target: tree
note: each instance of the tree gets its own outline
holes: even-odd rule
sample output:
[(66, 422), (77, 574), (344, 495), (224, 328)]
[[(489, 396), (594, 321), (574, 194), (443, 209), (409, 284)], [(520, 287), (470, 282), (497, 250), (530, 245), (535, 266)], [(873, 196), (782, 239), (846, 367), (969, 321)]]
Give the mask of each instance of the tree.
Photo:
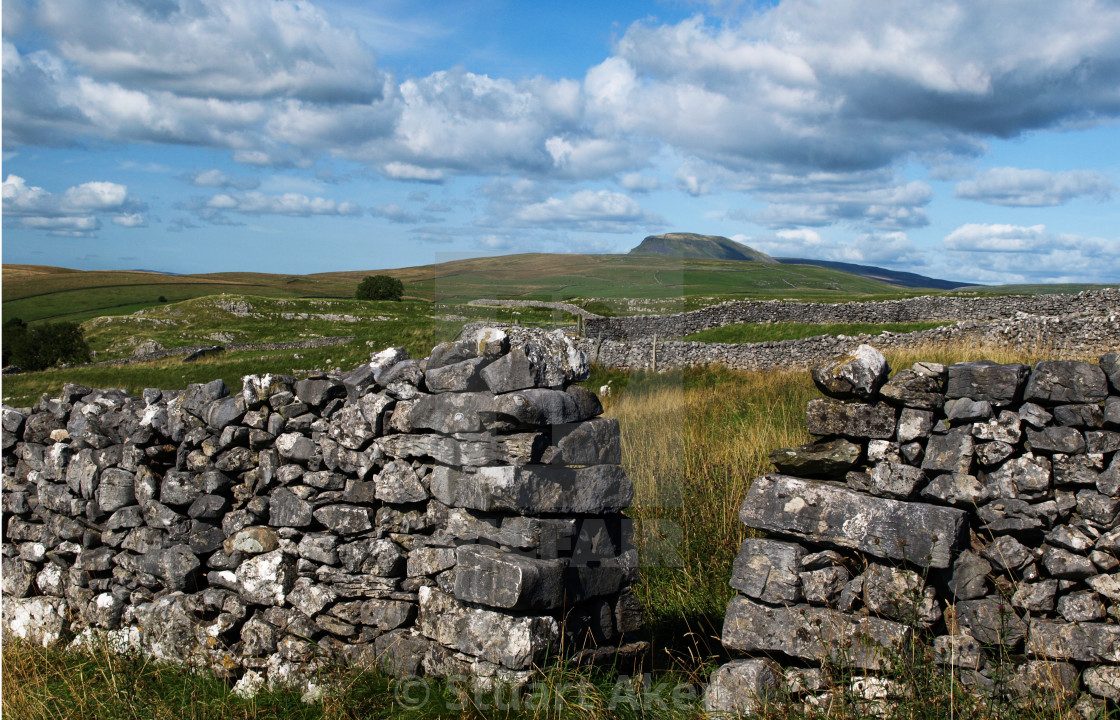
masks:
[(63, 362), (74, 363), (89, 362), (90, 350), (84, 338), (82, 329), (78, 324), (65, 322), (29, 326), (18, 318), (13, 318), (3, 324), (3, 365), (12, 364), (25, 371), (39, 371)]
[(359, 285), (356, 292), (356, 298), (360, 300), (384, 300), (401, 301), (404, 290), (403, 283), (398, 279), (385, 275), (366, 276)]

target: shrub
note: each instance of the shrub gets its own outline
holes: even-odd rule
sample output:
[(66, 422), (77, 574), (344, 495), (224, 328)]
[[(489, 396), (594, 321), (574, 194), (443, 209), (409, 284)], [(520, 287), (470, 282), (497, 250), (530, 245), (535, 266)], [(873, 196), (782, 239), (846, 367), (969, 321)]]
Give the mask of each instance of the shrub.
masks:
[(356, 292), (356, 298), (360, 300), (382, 300), (401, 301), (404, 290), (403, 283), (398, 279), (385, 275), (366, 276), (359, 285)]
[(12, 364), (25, 371), (39, 371), (63, 362), (73, 363), (88, 362), (90, 358), (90, 350), (84, 338), (82, 329), (78, 324), (65, 322), (29, 326), (19, 318), (12, 318), (3, 324), (3, 365)]

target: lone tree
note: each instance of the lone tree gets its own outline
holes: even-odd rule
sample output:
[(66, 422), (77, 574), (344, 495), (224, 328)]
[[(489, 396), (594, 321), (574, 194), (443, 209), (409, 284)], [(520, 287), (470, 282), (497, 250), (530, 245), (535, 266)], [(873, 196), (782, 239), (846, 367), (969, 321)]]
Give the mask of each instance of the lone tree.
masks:
[(403, 283), (398, 279), (385, 275), (366, 276), (359, 285), (356, 292), (356, 298), (360, 300), (382, 300), (401, 301), (404, 290)]

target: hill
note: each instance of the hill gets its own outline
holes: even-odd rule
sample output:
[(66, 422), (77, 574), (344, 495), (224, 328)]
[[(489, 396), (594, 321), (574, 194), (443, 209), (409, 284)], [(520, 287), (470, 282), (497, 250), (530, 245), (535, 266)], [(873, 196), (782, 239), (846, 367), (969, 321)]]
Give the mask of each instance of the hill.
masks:
[[(348, 271), (308, 275), (290, 275), (255, 273), (225, 273), (178, 275), (133, 271), (88, 271), (25, 265), (3, 265), (3, 317), (20, 317), (28, 322), (47, 320), (81, 321), (104, 315), (123, 315), (148, 307), (224, 293), (282, 298), (351, 298), (359, 282), (368, 274), (385, 273), (403, 281), (406, 299), (459, 302), (480, 298), (507, 298), (541, 300), (566, 300), (576, 298), (640, 298), (674, 300), (697, 298), (696, 303), (742, 297), (761, 299), (786, 298), (830, 301), (912, 294), (895, 286), (827, 268), (766, 263), (643, 255), (590, 255), (522, 254), (496, 257), (473, 258), (401, 269)], [(664, 311), (691, 309), (665, 307)]]
[(975, 283), (960, 282), (933, 278), (914, 273), (893, 270), (872, 266), (841, 262), (801, 258), (783, 258), (776, 258), (776, 261), (783, 264), (812, 265), (838, 270), (862, 277), (878, 280), (903, 287), (951, 290), (966, 287), (977, 287)]
[(629, 251), (629, 255), (658, 255), (685, 258), (712, 259), (772, 263), (776, 261), (768, 255), (723, 236), (702, 235), (691, 233), (669, 233), (660, 235), (648, 236), (636, 247)]

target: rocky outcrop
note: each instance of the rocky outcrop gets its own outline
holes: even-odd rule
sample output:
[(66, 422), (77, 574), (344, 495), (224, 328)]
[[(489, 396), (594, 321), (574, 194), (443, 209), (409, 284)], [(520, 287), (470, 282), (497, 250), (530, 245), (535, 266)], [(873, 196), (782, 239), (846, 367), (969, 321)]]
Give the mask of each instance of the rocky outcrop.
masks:
[(919, 632), (931, 640), (937, 663), (955, 666), (959, 681), (978, 692), (1099, 710), (1119, 698), (1114, 681), (1120, 674), (1120, 416), (1107, 414), (1120, 403), (1116, 353), (1106, 354), (1098, 363), (1051, 361), (1034, 366), (973, 362), (948, 366), (920, 362), (882, 385), (884, 359), (867, 345), (812, 371), (819, 388), (834, 397), (812, 400), (806, 416), (810, 431), (822, 437), (813, 445), (774, 451), (775, 462), (787, 472), (810, 469), (800, 477), (773, 473), (754, 480), (739, 512), (745, 526), (768, 536), (744, 540), (729, 583), (738, 593), (728, 606), (722, 639), (727, 649), (752, 657), (731, 662), (714, 673), (704, 701), (709, 711), (750, 713), (764, 703), (794, 700), (818, 706), (844, 679), (828, 675), (830, 665), (860, 674), (849, 690), (859, 697), (873, 683), (882, 702), (910, 690), (873, 674), (889, 669), (910, 637)]
[(510, 336), (487, 328), (414, 361), (400, 348), (388, 349), (353, 371), (308, 376), (250, 375), (234, 394), (220, 380), (179, 391), (144, 390), (143, 397), (67, 384), (60, 396), (25, 409), (3, 408), (3, 611), (5, 632), (44, 643), (95, 630), (165, 660), (207, 667), (236, 680), (239, 693), (267, 684), (303, 684), (327, 661), (379, 666), (393, 674), (467, 675), (483, 681), (521, 682), (549, 662), (606, 662), (644, 648), (628, 636), (640, 626), (640, 610), (630, 589), (638, 566), (623, 511), (631, 502), (633, 489), (620, 465), (618, 422), (603, 417), (597, 397), (574, 383), (587, 377), (589, 359), (559, 332)]

